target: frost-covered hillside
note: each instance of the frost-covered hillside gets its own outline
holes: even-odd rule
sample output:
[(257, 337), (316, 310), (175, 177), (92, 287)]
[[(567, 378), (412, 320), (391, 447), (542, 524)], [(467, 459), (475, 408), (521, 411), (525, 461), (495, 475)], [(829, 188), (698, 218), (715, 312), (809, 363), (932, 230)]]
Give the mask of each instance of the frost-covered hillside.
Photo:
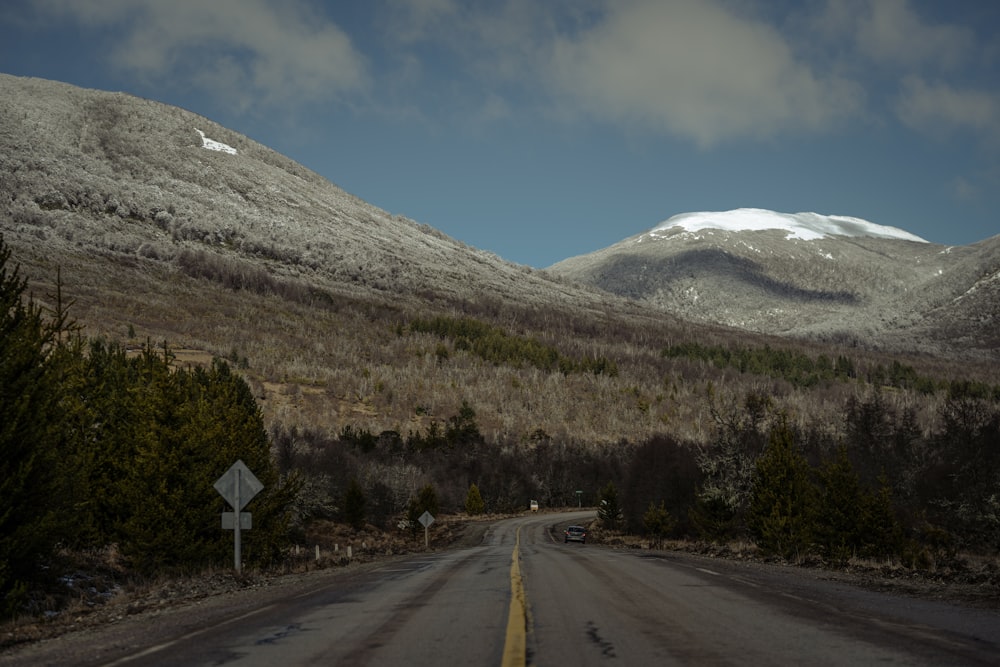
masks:
[[(0, 74), (0, 192), (4, 209), (0, 230), (12, 245), (24, 247), (25, 262), (36, 248), (48, 260), (60, 253), (113, 257), (152, 269), (180, 269), (191, 275), (221, 277), (237, 284), (256, 283), (259, 290), (273, 290), (284, 281), (309, 281), (315, 288), (398, 301), (426, 293), (447, 301), (497, 299), (546, 307), (553, 300), (583, 309), (596, 302), (594, 293), (557, 284), (540, 272), (507, 262), (489, 252), (467, 246), (429, 226), (386, 211), (353, 196), (317, 174), (242, 135), (186, 110), (123, 94), (82, 89), (62, 83)], [(61, 262), (66, 268), (78, 262), (67, 257)]]
[(1000, 236), (968, 247), (946, 247), (930, 243), (906, 231), (852, 217), (806, 213), (787, 214), (759, 209), (739, 209), (730, 211), (686, 213), (674, 216), (645, 232), (593, 253), (564, 260), (549, 268), (553, 273), (640, 301), (691, 320), (737, 327), (757, 332), (913, 350), (992, 354), (1000, 340), (994, 329), (1000, 318), (1000, 290), (991, 276), (1000, 275)]
[(132, 331), (158, 339), (196, 338), (191, 322), (206, 315), (191, 307), (194, 300), (159, 297), (212, 284), (258, 298), (278, 296), (305, 307), (333, 307), (343, 299), (398, 308), (501, 311), (512, 306), (553, 318), (570, 313), (589, 322), (672, 321), (676, 316), (694, 324), (720, 324), (756, 332), (936, 352), (997, 353), (1000, 237), (966, 248), (936, 246), (901, 230), (854, 218), (806, 213), (784, 214), (754, 209), (675, 216), (650, 230), (592, 254), (563, 261), (544, 272), (518, 266), (450, 238), (431, 227), (377, 208), (267, 147), (191, 112), (127, 95), (82, 89), (56, 82), (0, 75), (0, 229), (31, 276), (61, 275), (71, 292), (76, 316), (103, 330)]

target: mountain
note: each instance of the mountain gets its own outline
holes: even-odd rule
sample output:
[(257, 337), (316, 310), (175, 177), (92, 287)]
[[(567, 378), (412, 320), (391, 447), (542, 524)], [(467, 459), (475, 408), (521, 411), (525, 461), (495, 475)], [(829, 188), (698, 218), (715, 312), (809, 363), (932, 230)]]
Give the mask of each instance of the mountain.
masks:
[(614, 341), (642, 337), (655, 341), (690, 328), (660, 311), (508, 261), (457, 241), (427, 225), (388, 212), (352, 196), (328, 180), (247, 137), (189, 111), (125, 94), (83, 89), (59, 82), (0, 75), (0, 231), (35, 300), (54, 309), (62, 303), (87, 336), (120, 341), (133, 348), (149, 342), (171, 347), (179, 363), (203, 362), (216, 356), (232, 360), (244, 371), (269, 421), (334, 431), (345, 425), (406, 433), (455, 414), (465, 399), (476, 407), (484, 433), (570, 433), (580, 439), (631, 437), (651, 426), (609, 410), (580, 427), (573, 415), (584, 409), (596, 414), (614, 401), (618, 390), (605, 382), (581, 395), (552, 385), (550, 376), (522, 363), (507, 366), (471, 359), (450, 341), (408, 330), (413, 320), (440, 317), (488, 322), (516, 342), (550, 347), (575, 360), (611, 355)]
[[(944, 248), (856, 219), (743, 211), (730, 216), (689, 215), (606, 250), (541, 271), (519, 266), (363, 201), (264, 145), (189, 111), (123, 94), (0, 75), (0, 233), (3, 243), (5, 295), (21, 295), (22, 276), (33, 303), (54, 315), (71, 354), (59, 355), (30, 399), (0, 385), (2, 398), (48, 434), (42, 440), (8, 437), (28, 466), (58, 460), (50, 494), (31, 480), (23, 497), (61, 499), (43, 513), (105, 505), (111, 523), (135, 526), (148, 546), (145, 515), (119, 513), (139, 491), (168, 513), (180, 487), (208, 482), (206, 449), (236, 415), (259, 409), (276, 465), (302, 484), (294, 499), (295, 543), (336, 544), (346, 499), (361, 484), (372, 524), (392, 530), (428, 487), (445, 513), (460, 511), (474, 483), (490, 512), (522, 512), (532, 497), (546, 507), (597, 506), (603, 490), (622, 489), (620, 507), (629, 526), (641, 526), (652, 507), (692, 536), (696, 514), (727, 543), (747, 532), (727, 497), (748, 504), (749, 475), (766, 442), (801, 445), (827, 492), (854, 485), (853, 498), (900, 498), (897, 515), (908, 517), (905, 560), (936, 564), (941, 544), (996, 547), (996, 458), (988, 455), (998, 422), (998, 238), (964, 248)], [(129, 369), (108, 360), (144, 352), (180, 368), (225, 360), (253, 394), (250, 402), (241, 383), (172, 382), (147, 355)], [(7, 375), (33, 360), (36, 335), (14, 336), (26, 352), (16, 359), (0, 348)], [(101, 570), (123, 572), (127, 548), (89, 550), (84, 563), (114, 556)], [(59, 547), (106, 538), (91, 519)], [(859, 457), (858, 474), (837, 472), (841, 443)], [(141, 427), (128, 423), (136, 405), (155, 411)], [(236, 402), (240, 407), (214, 419), (205, 411)], [(149, 560), (181, 567), (160, 553)], [(124, 451), (130, 460), (105, 468)]]
[[(952, 250), (913, 240), (832, 235), (810, 240), (788, 238), (789, 230), (719, 231), (667, 227), (543, 272), (514, 264), (448, 237), (431, 227), (366, 203), (283, 155), (195, 113), (125, 94), (83, 89), (57, 82), (0, 75), (0, 232), (38, 304), (65, 309), (87, 337), (101, 337), (134, 349), (146, 344), (170, 348), (178, 364), (203, 363), (217, 357), (229, 360), (247, 379), (269, 426), (304, 433), (336, 433), (347, 427), (378, 433), (422, 433), (472, 407), (483, 439), (500, 444), (637, 442), (666, 430), (680, 438), (702, 439), (714, 429), (713, 410), (706, 408), (706, 386), (724, 387), (727, 393), (759, 390), (760, 377), (664, 354), (667, 347), (690, 341), (722, 347), (780, 348), (810, 358), (848, 356), (858, 373), (899, 361), (927, 378), (965, 378), (997, 385), (996, 364), (961, 358), (975, 353), (996, 360), (997, 240)], [(796, 401), (797, 414), (837, 421), (843, 400), (858, 391), (851, 382), (825, 386), (821, 400), (791, 389), (784, 380), (768, 380), (776, 400)], [(824, 231), (860, 229), (856, 220), (816, 221)]]
[(758, 209), (740, 209), (731, 211), (690, 213), (674, 216), (650, 230), (593, 253), (564, 260), (547, 269), (552, 273), (648, 304), (686, 319), (778, 335), (948, 355), (992, 357), (1000, 346), (1000, 235), (970, 246), (950, 247), (930, 243), (905, 231), (856, 218), (808, 213), (787, 214)]
[(0, 79), (0, 146), (0, 188), (5, 194), (5, 230), (9, 237), (31, 237), (32, 245), (78, 253), (113, 253), (162, 262), (192, 261), (192, 251), (250, 263), (274, 279), (294, 278), (328, 282), (354, 295), (380, 294), (393, 300), (426, 290), (440, 300), (501, 299), (547, 307), (553, 299), (584, 310), (602, 300), (586, 290), (566, 288), (531, 270), (467, 246), (426, 225), (378, 209), (274, 151), (194, 113), (127, 95), (85, 90), (55, 82), (2, 75)]

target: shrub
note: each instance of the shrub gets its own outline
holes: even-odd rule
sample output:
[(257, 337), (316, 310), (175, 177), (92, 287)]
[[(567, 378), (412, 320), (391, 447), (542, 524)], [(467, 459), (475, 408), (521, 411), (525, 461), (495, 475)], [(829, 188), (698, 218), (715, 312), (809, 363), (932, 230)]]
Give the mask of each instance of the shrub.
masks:
[(811, 544), (816, 490), (810, 478), (810, 470), (808, 464), (796, 445), (794, 435), (786, 420), (782, 418), (771, 432), (767, 449), (757, 462), (747, 526), (759, 547), (766, 553), (778, 555), (786, 559), (792, 559), (808, 552)]
[(475, 484), (471, 484), (468, 491), (465, 502), (465, 512), (471, 516), (483, 514), (485, 508), (485, 504), (479, 490), (478, 486)]
[(599, 502), (598, 517), (605, 528), (610, 531), (618, 530), (624, 517), (619, 500), (617, 490), (613, 482), (610, 482), (601, 490)]
[(658, 507), (651, 503), (643, 516), (643, 525), (647, 534), (653, 538), (657, 546), (661, 545), (664, 538), (666, 537), (673, 531), (677, 521), (667, 509), (662, 501)]
[(366, 520), (366, 500), (364, 491), (356, 478), (352, 478), (344, 497), (343, 505), (344, 509), (344, 519), (354, 529), (359, 530), (364, 527)]
[(10, 613), (21, 604), (30, 580), (38, 575), (42, 560), (60, 537), (58, 519), (66, 499), (57, 474), (59, 431), (50, 420), (60, 407), (59, 355), (52, 354), (51, 349), (62, 327), (59, 321), (47, 322), (39, 305), (21, 300), (28, 283), (19, 277), (19, 267), (8, 270), (9, 251), (0, 234), (0, 613)]

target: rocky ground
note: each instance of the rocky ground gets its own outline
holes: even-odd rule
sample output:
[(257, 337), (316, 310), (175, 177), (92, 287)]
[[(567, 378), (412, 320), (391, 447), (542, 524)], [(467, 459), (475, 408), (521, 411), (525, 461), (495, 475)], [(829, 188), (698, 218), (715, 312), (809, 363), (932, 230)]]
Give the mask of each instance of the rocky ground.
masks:
[[(63, 600), (50, 599), (51, 610), (5, 623), (0, 628), (0, 657), (7, 649), (45, 641), (82, 630), (95, 629), (149, 615), (166, 615), (174, 611), (203, 609), (221, 604), (259, 604), (262, 599), (280, 596), (331, 577), (344, 576), (376, 566), (389, 559), (424, 550), (422, 536), (357, 533), (328, 527), (318, 562), (313, 549), (301, 550), (278, 572), (251, 572), (238, 575), (230, 570), (152, 581), (123, 581), (105, 561), (62, 581), (67, 590)], [(1000, 609), (1000, 567), (995, 560), (957, 560), (949, 566), (928, 570), (913, 570), (886, 563), (852, 563), (845, 567), (829, 568), (818, 562), (791, 564), (761, 559), (750, 546), (725, 546), (678, 542), (654, 545), (647, 541), (594, 531), (589, 543), (601, 543), (607, 548), (645, 550), (663, 549), (742, 561), (759, 568), (810, 568), (816, 576), (873, 590), (982, 608)], [(430, 550), (478, 546), (490, 524), (499, 517), (481, 521), (446, 519), (435, 525)], [(557, 515), (553, 524), (561, 530)], [(346, 546), (352, 547), (349, 559)]]

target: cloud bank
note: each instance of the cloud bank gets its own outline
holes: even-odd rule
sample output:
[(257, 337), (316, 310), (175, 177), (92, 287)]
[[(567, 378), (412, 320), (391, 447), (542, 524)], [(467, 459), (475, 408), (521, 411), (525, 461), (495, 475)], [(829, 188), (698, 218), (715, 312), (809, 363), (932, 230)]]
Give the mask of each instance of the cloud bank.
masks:
[(731, 138), (770, 136), (782, 131), (823, 129), (858, 112), (864, 97), (860, 86), (836, 75), (823, 73), (797, 59), (789, 44), (774, 27), (755, 18), (734, 14), (719, 3), (692, 0), (677, 2), (630, 2), (612, 5), (599, 23), (577, 34), (557, 37), (547, 69), (548, 77), (563, 104), (577, 106), (595, 117), (692, 139), (700, 145), (711, 145)]
[(160, 82), (175, 84), (179, 80), (247, 110), (256, 104), (286, 106), (364, 94), (371, 82), (365, 56), (357, 49), (346, 32), (319, 11), (318, 7), (301, 0), (169, 0), (39, 0), (36, 8), (51, 16), (71, 19), (87, 26), (112, 31), (107, 58), (111, 65), (155, 85)]
[(944, 24), (918, 11), (917, 0), (812, 0), (787, 4), (760, 0), (499, 0), (490, 4), (460, 0), (372, 0), (366, 11), (351, 12), (316, 0), (33, 0), (32, 7), (43, 17), (67, 20), (99, 30), (108, 38), (107, 58), (116, 68), (149, 84), (180, 81), (243, 109), (345, 103), (383, 114), (405, 106), (429, 118), (454, 113), (442, 122), (496, 123), (515, 117), (608, 124), (632, 135), (670, 137), (706, 148), (733, 141), (758, 140), (789, 134), (827, 133), (854, 122), (890, 122), (920, 133), (965, 132), (1000, 140), (1000, 97), (988, 81), (1000, 48), (972, 28)]

